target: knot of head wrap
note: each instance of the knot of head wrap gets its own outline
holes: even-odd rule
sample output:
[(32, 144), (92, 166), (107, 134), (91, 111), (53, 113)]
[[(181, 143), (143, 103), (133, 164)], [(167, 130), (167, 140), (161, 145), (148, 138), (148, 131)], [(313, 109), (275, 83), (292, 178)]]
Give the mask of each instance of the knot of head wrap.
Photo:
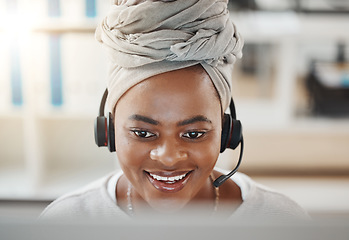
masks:
[(223, 112), (229, 104), (231, 96), (230, 82), (232, 67), (236, 59), (242, 56), (243, 41), (236, 29), (229, 19), (229, 13), (227, 9), (227, 0), (159, 0), (115, 0), (109, 13), (97, 28), (96, 33), (96, 39), (104, 45), (108, 51), (112, 64), (108, 88), (109, 92), (108, 103), (111, 110), (120, 97), (130, 88), (141, 81), (158, 74), (191, 66), (201, 64), (210, 76), (220, 96)]

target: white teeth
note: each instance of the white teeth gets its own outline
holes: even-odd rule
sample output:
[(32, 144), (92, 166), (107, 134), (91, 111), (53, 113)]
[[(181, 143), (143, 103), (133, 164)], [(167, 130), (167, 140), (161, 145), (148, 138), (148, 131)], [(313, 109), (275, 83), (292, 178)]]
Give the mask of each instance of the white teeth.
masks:
[(159, 181), (177, 181), (182, 179), (187, 175), (185, 174), (184, 174), (172, 177), (166, 177), (160, 176), (150, 173), (149, 172), (150, 176)]

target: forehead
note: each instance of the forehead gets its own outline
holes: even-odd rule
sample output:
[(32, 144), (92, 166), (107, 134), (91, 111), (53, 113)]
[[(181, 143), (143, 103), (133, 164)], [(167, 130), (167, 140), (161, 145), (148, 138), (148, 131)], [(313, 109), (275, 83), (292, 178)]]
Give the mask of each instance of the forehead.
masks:
[(153, 76), (141, 82), (133, 87), (128, 91), (158, 91), (159, 93), (171, 91), (174, 92), (178, 89), (180, 93), (186, 94), (184, 93), (200, 94), (207, 91), (215, 93), (215, 90), (213, 84), (209, 76), (203, 68), (199, 66), (194, 66), (182, 69), (168, 72)]
[(165, 113), (171, 112), (186, 114), (188, 115), (190, 112), (200, 114), (221, 111), (220, 102), (213, 84), (209, 76), (202, 67), (197, 66), (187, 68), (174, 71), (168, 72), (151, 77), (129, 89), (120, 99), (116, 106), (116, 116), (125, 111), (136, 111), (141, 112), (146, 115), (153, 114), (158, 114), (159, 119)]

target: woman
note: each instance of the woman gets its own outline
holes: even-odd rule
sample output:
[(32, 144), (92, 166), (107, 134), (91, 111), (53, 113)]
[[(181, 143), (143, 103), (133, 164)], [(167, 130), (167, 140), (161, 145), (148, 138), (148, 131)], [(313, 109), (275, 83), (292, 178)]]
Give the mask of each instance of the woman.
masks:
[(59, 198), (44, 211), (43, 217), (67, 216), (72, 217), (119, 216), (135, 216), (150, 212), (167, 214), (185, 212), (196, 206), (205, 206), (199, 210), (208, 215), (219, 214), (229, 217), (289, 217), (294, 216), (303, 217), (307, 214), (295, 203), (283, 195), (269, 190), (255, 183), (245, 175), (237, 173), (217, 188), (212, 182), (223, 173), (214, 169), (222, 145), (222, 128), (227, 122), (224, 114), (231, 100), (231, 72), (235, 59), (242, 56), (242, 39), (229, 19), (227, 1), (211, 0), (179, 0), (175, 1), (119, 0), (114, 3), (110, 12), (96, 31), (96, 37), (108, 50), (112, 63), (108, 89), (107, 103), (110, 111), (109, 128), (109, 149), (115, 150), (122, 170), (112, 174), (85, 188)]

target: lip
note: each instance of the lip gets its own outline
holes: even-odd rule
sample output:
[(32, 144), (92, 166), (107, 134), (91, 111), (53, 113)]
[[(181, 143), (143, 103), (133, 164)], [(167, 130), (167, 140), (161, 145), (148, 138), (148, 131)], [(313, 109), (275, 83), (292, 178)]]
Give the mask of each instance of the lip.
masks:
[[(184, 187), (190, 178), (190, 175), (191, 177), (193, 171), (192, 170), (190, 171), (184, 171), (168, 172), (164, 172), (156, 171), (152, 172), (144, 171), (150, 183), (158, 190), (162, 192), (170, 193), (174, 193), (179, 191), (184, 188)], [(173, 177), (181, 175), (186, 174), (185, 177), (179, 180), (171, 181), (162, 181), (154, 179), (149, 173), (164, 177)]]

